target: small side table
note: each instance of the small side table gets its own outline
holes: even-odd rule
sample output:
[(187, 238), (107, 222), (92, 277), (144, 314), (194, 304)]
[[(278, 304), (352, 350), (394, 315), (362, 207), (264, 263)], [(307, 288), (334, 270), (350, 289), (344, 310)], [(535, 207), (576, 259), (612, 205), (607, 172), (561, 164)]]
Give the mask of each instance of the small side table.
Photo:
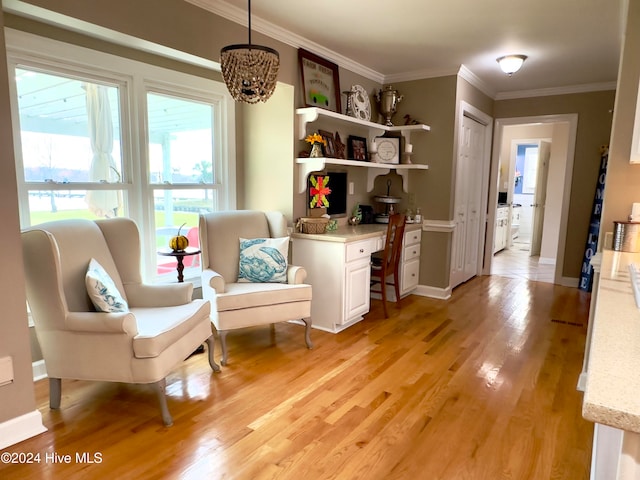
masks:
[(184, 281), (183, 272), (184, 268), (183, 257), (195, 255), (202, 253), (200, 249), (195, 247), (188, 247), (184, 250), (180, 251), (174, 251), (168, 248), (160, 249), (157, 253), (158, 255), (175, 257), (177, 261), (177, 274), (178, 282), (181, 283)]

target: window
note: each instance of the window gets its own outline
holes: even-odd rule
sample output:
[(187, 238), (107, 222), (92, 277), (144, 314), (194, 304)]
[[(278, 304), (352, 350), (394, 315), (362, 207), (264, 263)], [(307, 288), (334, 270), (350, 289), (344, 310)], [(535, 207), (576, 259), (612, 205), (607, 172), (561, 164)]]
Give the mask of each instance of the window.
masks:
[[(136, 219), (141, 231), (145, 277), (149, 280), (175, 281), (175, 259), (155, 254), (180, 228), (194, 246), (198, 245), (198, 215), (203, 212), (235, 208), (235, 183), (233, 102), (221, 83), (17, 32), (9, 31), (7, 37), (9, 68), (15, 81), (12, 85), (12, 104), (21, 223), (23, 227), (61, 218), (103, 218), (126, 216)], [(199, 274), (199, 257), (185, 258), (185, 277), (197, 278)]]

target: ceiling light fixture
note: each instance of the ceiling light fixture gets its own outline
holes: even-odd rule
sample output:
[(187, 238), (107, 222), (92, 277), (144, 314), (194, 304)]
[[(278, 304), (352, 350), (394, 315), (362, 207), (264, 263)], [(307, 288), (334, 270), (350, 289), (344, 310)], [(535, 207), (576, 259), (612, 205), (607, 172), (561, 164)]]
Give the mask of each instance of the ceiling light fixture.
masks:
[(508, 55), (498, 58), (497, 61), (499, 64), (502, 71), (510, 76), (519, 70), (523, 64), (527, 57), (526, 55)]
[(265, 46), (251, 44), (251, 0), (248, 0), (248, 43), (231, 45), (221, 48), (221, 69), (223, 78), (232, 97), (237, 101), (253, 104), (260, 101), (266, 102), (275, 90), (280, 61), (278, 51)]

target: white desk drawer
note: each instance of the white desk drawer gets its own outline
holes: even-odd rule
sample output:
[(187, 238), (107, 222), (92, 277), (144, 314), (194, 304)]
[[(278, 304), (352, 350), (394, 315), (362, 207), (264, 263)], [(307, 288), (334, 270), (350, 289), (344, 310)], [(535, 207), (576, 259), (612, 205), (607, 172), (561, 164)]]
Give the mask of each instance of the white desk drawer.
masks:
[(420, 244), (416, 244), (412, 245), (409, 245), (404, 248), (403, 254), (403, 261), (406, 262), (412, 259), (417, 258), (420, 256)]
[(405, 246), (412, 245), (420, 243), (421, 239), (421, 230), (412, 230), (414, 231), (409, 231), (405, 232), (404, 237), (404, 244)]
[(356, 260), (366, 258), (368, 259), (374, 250), (375, 244), (375, 239), (368, 239), (368, 240), (353, 242), (347, 244), (346, 249), (346, 262), (350, 262)]

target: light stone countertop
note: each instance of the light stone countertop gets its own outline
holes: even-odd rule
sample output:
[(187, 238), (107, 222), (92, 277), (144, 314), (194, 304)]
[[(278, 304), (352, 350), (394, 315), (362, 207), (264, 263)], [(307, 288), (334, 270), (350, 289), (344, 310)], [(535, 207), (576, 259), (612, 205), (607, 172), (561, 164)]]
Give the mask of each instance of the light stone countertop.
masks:
[[(338, 230), (327, 232), (323, 234), (314, 234), (294, 233), (290, 234), (292, 238), (307, 239), (345, 243), (371, 238), (375, 238), (384, 234), (387, 229), (387, 224), (362, 224), (355, 226), (346, 225), (338, 227)], [(421, 224), (411, 224), (407, 223), (405, 227), (405, 232), (421, 229)]]
[(632, 290), (628, 268), (629, 263), (640, 264), (640, 253), (629, 253), (606, 250), (603, 253), (597, 296), (582, 413), (585, 419), (619, 429), (640, 433), (640, 309), (637, 308)]

